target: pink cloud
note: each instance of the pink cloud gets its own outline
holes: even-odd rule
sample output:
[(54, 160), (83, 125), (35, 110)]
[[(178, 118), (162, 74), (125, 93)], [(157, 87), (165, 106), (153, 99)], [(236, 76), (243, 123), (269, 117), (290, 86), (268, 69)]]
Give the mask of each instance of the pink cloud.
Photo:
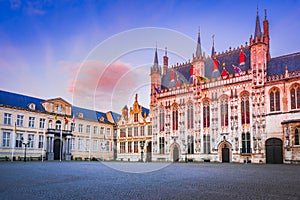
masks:
[[(94, 107), (94, 102), (99, 105), (101, 104), (101, 109), (108, 109), (110, 99), (114, 89), (116, 85), (119, 81), (125, 74), (131, 70), (131, 66), (129, 64), (120, 62), (116, 62), (108, 66), (98, 61), (86, 61), (81, 65), (77, 64), (63, 63), (63, 69), (64, 71), (68, 70), (70, 78), (68, 81), (68, 85), (67, 92), (73, 94), (73, 103), (76, 105), (84, 106), (89, 108)], [(129, 86), (132, 85), (132, 79), (128, 79), (125, 84)]]

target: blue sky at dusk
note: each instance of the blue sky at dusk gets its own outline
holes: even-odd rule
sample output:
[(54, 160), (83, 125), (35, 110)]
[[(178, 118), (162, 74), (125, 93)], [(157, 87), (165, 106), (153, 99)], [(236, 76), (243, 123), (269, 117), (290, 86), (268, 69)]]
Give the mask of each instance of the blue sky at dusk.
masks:
[[(66, 0), (59, 1), (45, 0), (0, 0), (0, 89), (47, 99), (61, 97), (70, 102), (83, 107), (100, 109), (104, 111), (111, 110), (119, 112), (120, 106), (128, 103), (135, 94), (130, 94), (130, 100), (121, 98), (117, 95), (111, 99), (120, 101), (120, 105), (113, 106), (102, 104), (110, 98), (102, 98), (102, 92), (97, 92), (98, 84), (102, 83), (102, 90), (107, 93), (127, 90), (122, 86), (137, 87), (134, 74), (140, 74), (144, 73), (143, 77), (149, 77), (148, 65), (153, 62), (154, 48), (165, 49), (162, 39), (152, 35), (143, 34), (135, 37), (153, 40), (153, 49), (148, 48), (142, 52), (130, 52), (125, 55), (114, 55), (116, 58), (102, 80), (98, 77), (103, 75), (105, 64), (104, 60), (89, 59), (97, 47), (102, 48), (105, 41), (110, 40), (116, 35), (129, 30), (146, 27), (158, 27), (173, 30), (196, 41), (199, 27), (200, 27), (202, 47), (207, 54), (211, 53), (212, 35), (215, 34), (215, 51), (220, 52), (245, 44), (254, 30), (257, 4), (261, 23), (264, 17), (264, 9), (267, 8), (267, 17), (269, 21), (271, 45), (271, 58), (300, 51), (299, 45), (300, 41), (300, 4), (300, 0), (280, 1), (201, 0), (197, 1), (98, 1), (90, 0), (86, 1)], [(117, 44), (111, 47), (106, 47), (105, 51), (114, 54), (119, 46), (136, 42), (132, 39)], [(148, 106), (147, 86), (141, 86), (143, 92), (138, 96), (147, 96), (142, 98), (142, 104)], [(192, 57), (180, 59), (170, 53), (170, 65)], [(192, 45), (186, 45), (188, 55), (197, 48)], [(90, 92), (95, 98), (86, 101), (80, 95), (88, 96)], [(74, 102), (74, 94), (78, 86), (77, 95), (82, 101)], [(159, 62), (161, 63), (164, 50), (159, 50)], [(116, 83), (121, 84), (115, 87), (111, 85)], [(116, 81), (111, 81), (112, 76)], [(137, 66), (142, 67), (136, 70)]]

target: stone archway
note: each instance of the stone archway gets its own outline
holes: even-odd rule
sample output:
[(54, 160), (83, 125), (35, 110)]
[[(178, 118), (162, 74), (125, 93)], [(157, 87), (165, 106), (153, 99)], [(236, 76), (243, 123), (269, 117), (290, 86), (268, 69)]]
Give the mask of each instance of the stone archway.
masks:
[(219, 151), (220, 161), (223, 163), (229, 163), (231, 160), (231, 156), (232, 158), (231, 153), (232, 155), (231, 147), (232, 147), (230, 143), (226, 140), (222, 141), (219, 145), (219, 148), (217, 149), (219, 149), (218, 153)]
[(283, 147), (282, 149), (283, 144), (282, 140), (277, 138), (271, 138), (265, 141), (267, 142), (265, 143), (266, 147), (266, 163), (273, 164), (282, 164), (283, 162)]
[(178, 143), (173, 143), (170, 148), (170, 154), (171, 154), (170, 156), (173, 162), (179, 162), (180, 158), (180, 147)]

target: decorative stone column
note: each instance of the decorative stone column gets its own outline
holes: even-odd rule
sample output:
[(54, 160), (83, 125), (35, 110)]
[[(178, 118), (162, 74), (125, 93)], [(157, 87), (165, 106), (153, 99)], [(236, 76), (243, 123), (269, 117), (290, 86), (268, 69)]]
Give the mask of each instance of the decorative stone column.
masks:
[(69, 136), (66, 136), (66, 143), (65, 148), (66, 146), (65, 151), (65, 160), (71, 160), (70, 145), (71, 136), (67, 135)]
[(53, 151), (54, 147), (54, 134), (49, 134), (47, 138), (47, 150), (46, 154), (47, 160), (54, 160), (54, 155)]

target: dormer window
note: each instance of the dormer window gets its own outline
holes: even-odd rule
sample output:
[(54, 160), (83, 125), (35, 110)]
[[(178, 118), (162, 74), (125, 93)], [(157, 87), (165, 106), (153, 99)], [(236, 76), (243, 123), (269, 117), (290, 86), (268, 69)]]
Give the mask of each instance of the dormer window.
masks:
[(81, 118), (83, 118), (83, 113), (78, 113), (78, 117)]
[(101, 122), (104, 122), (104, 117), (103, 116), (99, 118), (100, 123)]
[(35, 110), (35, 104), (34, 103), (30, 103), (28, 106), (29, 109), (31, 110)]
[(62, 106), (60, 105), (56, 105), (56, 111), (59, 113), (63, 112), (62, 111)]

